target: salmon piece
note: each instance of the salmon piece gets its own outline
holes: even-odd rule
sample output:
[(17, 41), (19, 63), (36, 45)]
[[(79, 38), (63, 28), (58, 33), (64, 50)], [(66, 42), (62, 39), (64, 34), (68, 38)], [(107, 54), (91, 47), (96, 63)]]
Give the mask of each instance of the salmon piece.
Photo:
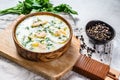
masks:
[(66, 33), (63, 29), (59, 29), (61, 30), (56, 31), (54, 35), (56, 36), (60, 36), (61, 34), (66, 35)]
[(41, 25), (44, 25), (48, 23), (48, 21), (36, 21), (38, 22), (34, 22), (32, 25), (32, 27), (37, 27)]
[(44, 31), (40, 32), (39, 32), (35, 34), (36, 37), (41, 38), (43, 38), (48, 34)]
[(39, 48), (43, 50), (45, 50), (46, 49), (46, 45), (45, 44), (41, 44), (40, 42)]

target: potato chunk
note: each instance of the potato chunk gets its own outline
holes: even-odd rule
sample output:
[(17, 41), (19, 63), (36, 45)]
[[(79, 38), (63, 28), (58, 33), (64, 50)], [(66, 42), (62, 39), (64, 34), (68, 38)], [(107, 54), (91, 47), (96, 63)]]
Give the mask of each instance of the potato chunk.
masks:
[(39, 46), (39, 42), (34, 42), (30, 45), (32, 45), (32, 47), (38, 47)]

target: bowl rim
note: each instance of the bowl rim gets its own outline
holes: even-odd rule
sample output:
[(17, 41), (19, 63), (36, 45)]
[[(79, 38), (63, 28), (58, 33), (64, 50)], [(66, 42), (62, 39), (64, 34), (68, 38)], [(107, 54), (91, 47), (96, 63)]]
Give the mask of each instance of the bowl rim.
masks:
[[(12, 33), (13, 39), (15, 43), (16, 44), (21, 48), (25, 50), (26, 51), (39, 54), (44, 54), (53, 53), (60, 50), (66, 46), (71, 40), (73, 35), (72, 27), (70, 23), (64, 18), (61, 16), (60, 15), (49, 12), (35, 12), (37, 13), (32, 13), (24, 16), (20, 19), (18, 20), (14, 26)], [(65, 44), (61, 47), (52, 51), (46, 52), (38, 52), (32, 51), (23, 47), (19, 42), (16, 37), (16, 33), (15, 35), (16, 31), (16, 29), (21, 22), (30, 17), (36, 16), (37, 15), (46, 15), (53, 16), (58, 18), (67, 24), (68, 28), (69, 28), (70, 32), (69, 38)], [(17, 47), (16, 46), (16, 48), (17, 48)]]
[[(86, 24), (85, 31), (88, 37), (95, 42), (98, 42), (95, 44), (103, 44), (107, 43), (112, 40), (114, 39), (112, 38), (114, 38), (116, 34), (115, 30), (112, 26), (105, 22), (100, 20), (92, 20), (90, 21)], [(104, 25), (108, 25), (106, 26), (109, 27), (112, 31), (113, 33), (111, 34), (113, 34), (110, 39), (109, 39), (105, 41), (101, 41), (94, 38), (90, 36), (87, 32), (87, 30), (89, 26), (87, 26), (93, 22), (100, 23), (106, 24)], [(96, 23), (92, 23), (94, 24)]]

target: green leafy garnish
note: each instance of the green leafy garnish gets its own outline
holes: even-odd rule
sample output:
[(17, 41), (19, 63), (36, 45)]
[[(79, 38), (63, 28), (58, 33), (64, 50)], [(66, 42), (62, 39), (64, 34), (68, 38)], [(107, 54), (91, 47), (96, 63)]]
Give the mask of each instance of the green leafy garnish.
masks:
[(60, 12), (64, 12), (69, 14), (73, 13), (71, 14), (79, 14), (75, 11), (71, 9), (73, 8), (66, 4), (61, 4), (55, 7), (54, 8), (55, 11)]
[(72, 9), (69, 5), (65, 4), (61, 4), (57, 6), (53, 6), (52, 2), (51, 4), (49, 0), (24, 0), (23, 2), (19, 1), (19, 3), (14, 7), (3, 10), (0, 11), (0, 15), (9, 14), (11, 13), (16, 14), (27, 14), (37, 12), (51, 12), (55, 13), (64, 12), (70, 14), (78, 14), (76, 11), (72, 10)]
[(31, 42), (31, 38), (27, 37), (29, 38), (26, 40), (25, 39), (26, 37), (24, 35), (22, 42), (22, 44), (25, 48), (27, 44)]
[(29, 29), (28, 25), (27, 27), (24, 28), (28, 30), (29, 30)]

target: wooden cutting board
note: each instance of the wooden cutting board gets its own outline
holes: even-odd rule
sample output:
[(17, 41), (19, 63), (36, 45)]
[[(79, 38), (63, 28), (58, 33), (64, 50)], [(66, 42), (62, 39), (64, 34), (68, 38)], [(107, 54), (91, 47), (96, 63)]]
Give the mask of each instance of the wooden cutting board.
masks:
[(64, 55), (57, 59), (50, 62), (35, 62), (24, 59), (17, 54), (16, 48), (12, 38), (12, 34), (13, 26), (15, 25), (16, 21), (20, 19), (23, 15), (21, 16), (8, 27), (3, 31), (0, 34), (0, 55), (12, 61), (13, 61), (29, 70), (39, 74), (48, 79), (53, 80), (57, 80), (66, 73), (72, 69), (72, 68), (75, 64), (80, 54), (79, 52), (80, 44), (79, 40), (78, 40), (74, 37), (72, 38), (72, 42), (70, 47), (69, 49)]
[[(22, 15), (8, 27), (3, 31), (0, 34), (0, 55), (10, 60), (15, 62), (20, 65), (33, 72), (37, 73), (46, 78), (52, 80), (57, 80), (61, 77), (65, 75), (64, 74), (73, 69), (71, 68), (74, 66), (80, 55), (79, 50), (80, 46), (78, 45), (80, 45), (80, 41), (74, 37), (72, 38), (72, 42), (70, 48), (64, 55), (57, 59), (53, 61), (49, 62), (37, 62), (29, 61), (25, 59), (24, 59), (17, 54), (16, 48), (12, 38), (12, 31), (13, 27), (16, 23), (16, 21), (20, 19), (20, 18), (24, 16), (25, 15)], [(117, 79), (120, 74), (120, 72), (117, 71), (113, 69), (110, 69), (110, 72), (115, 74)], [(106, 79), (104, 80), (114, 80), (106, 76)]]

